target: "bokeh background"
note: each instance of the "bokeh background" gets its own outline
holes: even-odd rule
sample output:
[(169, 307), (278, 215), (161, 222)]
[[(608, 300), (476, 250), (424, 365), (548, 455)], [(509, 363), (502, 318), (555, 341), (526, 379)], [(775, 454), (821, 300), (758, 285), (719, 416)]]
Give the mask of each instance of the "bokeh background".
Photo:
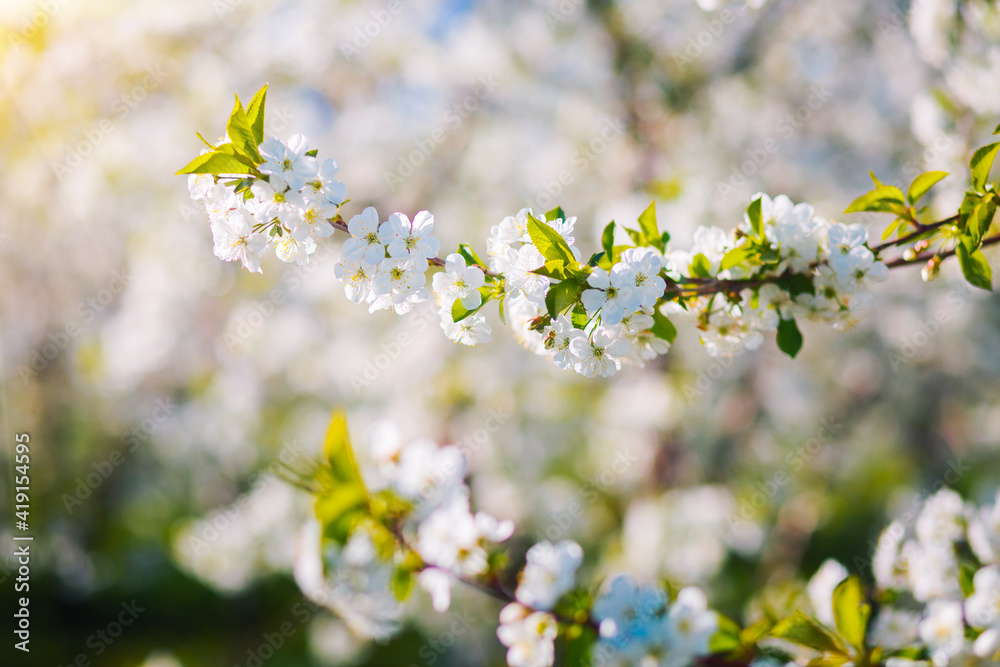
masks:
[[(867, 169), (900, 186), (925, 169), (955, 172), (935, 189), (934, 210), (952, 212), (965, 187), (963, 167), (1000, 118), (1000, 17), (994, 2), (945, 0), (895, 1), (555, 0), (527, 1), (48, 0), (2, 2), (0, 17), (0, 370), (3, 443), (0, 598), (13, 608), (11, 456), (15, 432), (32, 436), (32, 653), (16, 655), (3, 640), (2, 664), (174, 667), (349, 665), (502, 665), (504, 652), (493, 634), (498, 604), (463, 590), (448, 614), (433, 614), (423, 593), (413, 595), (405, 633), (381, 646), (359, 641), (330, 613), (305, 607), (290, 575), (297, 531), (309, 501), (270, 474), (275, 459), (306, 460), (317, 451), (332, 406), (345, 406), (358, 441), (383, 419), (393, 420), (406, 435), (462, 444), (471, 459), (478, 507), (517, 522), (521, 540), (573, 538), (586, 547), (586, 577), (625, 569), (638, 578), (704, 585), (720, 609), (738, 618), (761, 607), (788, 605), (806, 577), (831, 555), (861, 574), (880, 527), (946, 481), (974, 500), (986, 500), (1000, 481), (1000, 300), (963, 286), (955, 265), (926, 285), (915, 268), (893, 272), (864, 321), (846, 334), (808, 325), (804, 350), (793, 362), (771, 343), (731, 359), (707, 358), (690, 326), (662, 362), (603, 381), (587, 381), (524, 352), (496, 320), (493, 343), (468, 350), (445, 340), (429, 307), (402, 317), (351, 305), (332, 275), (340, 243), (329, 241), (305, 268), (265, 259), (263, 277), (215, 259), (205, 215), (188, 199), (186, 179), (172, 175), (201, 149), (193, 132), (221, 136), (234, 91), (246, 99), (268, 81), (268, 132), (283, 138), (303, 131), (322, 155), (338, 159), (354, 212), (373, 204), (382, 212), (431, 210), (445, 249), (467, 240), (482, 249), (490, 226), (527, 205), (544, 211), (558, 203), (577, 217), (578, 245), (596, 247), (604, 223), (632, 220), (654, 199), (662, 226), (683, 246), (697, 225), (735, 226), (753, 192), (786, 193), (831, 219), (868, 186)], [(136, 619), (112, 642), (101, 639), (125, 604)], [(877, 236), (888, 220), (850, 215)]]

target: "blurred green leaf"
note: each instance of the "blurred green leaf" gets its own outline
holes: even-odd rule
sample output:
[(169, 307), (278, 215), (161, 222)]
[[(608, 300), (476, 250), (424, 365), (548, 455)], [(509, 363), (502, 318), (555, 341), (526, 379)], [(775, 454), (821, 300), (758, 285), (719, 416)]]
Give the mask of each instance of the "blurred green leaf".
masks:
[(994, 161), (997, 153), (1000, 148), (1000, 142), (996, 142), (982, 147), (975, 151), (970, 161), (970, 166), (973, 190), (977, 192), (984, 192), (987, 181)]
[(259, 146), (264, 140), (264, 130), (265, 108), (266, 97), (268, 85), (264, 84), (255, 94), (248, 105), (246, 110), (246, 114), (256, 146)]
[(911, 205), (917, 203), (926, 193), (930, 188), (948, 175), (948, 172), (940, 171), (930, 171), (922, 174), (915, 178), (908, 189), (907, 198)]
[(528, 219), (528, 232), (532, 242), (546, 260), (562, 260), (566, 262), (574, 262), (575, 258), (569, 246), (558, 232), (529, 214)]
[(826, 653), (843, 654), (845, 653), (834, 637), (815, 621), (800, 611), (795, 611), (792, 616), (785, 618), (774, 626), (769, 633), (772, 636), (782, 639)]
[(801, 348), (803, 343), (803, 338), (794, 318), (785, 319), (783, 317), (779, 322), (777, 332), (777, 343), (780, 350), (789, 356), (793, 358), (797, 355)]
[(981, 250), (976, 250), (970, 253), (964, 244), (960, 242), (955, 247), (957, 256), (964, 276), (969, 283), (987, 291), (992, 291), (992, 270)]
[(865, 648), (865, 637), (871, 609), (865, 600), (863, 587), (859, 578), (855, 576), (850, 576), (839, 584), (834, 591), (833, 598), (833, 612), (838, 632), (854, 647), (861, 653)]

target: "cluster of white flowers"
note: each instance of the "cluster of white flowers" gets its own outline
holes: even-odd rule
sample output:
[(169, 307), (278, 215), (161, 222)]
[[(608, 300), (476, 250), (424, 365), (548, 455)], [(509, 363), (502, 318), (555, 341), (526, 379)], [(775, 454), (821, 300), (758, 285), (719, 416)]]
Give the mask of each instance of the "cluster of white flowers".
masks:
[(346, 187), (337, 179), (338, 164), (330, 158), (320, 164), (308, 148), (308, 141), (303, 135), (295, 135), (286, 143), (272, 137), (260, 143), (259, 151), (264, 161), (257, 169), (268, 178), (219, 182), (208, 174), (193, 174), (188, 178), (191, 198), (204, 204), (208, 213), (213, 235), (215, 256), (226, 261), (241, 261), (245, 269), (261, 273), (260, 256), (273, 244), (278, 259), (305, 265), (317, 247), (315, 239), (330, 236), (334, 230), (328, 221), (336, 216), (345, 199)]
[(444, 271), (435, 275), (433, 279), (433, 287), (439, 309), (442, 328), (450, 340), (466, 345), (473, 346), (479, 343), (489, 342), (491, 338), (491, 328), (482, 314), (473, 313), (456, 322), (452, 312), (454, 304), (458, 301), (467, 311), (472, 311), (482, 306), (483, 298), (480, 290), (485, 285), (486, 277), (482, 269), (474, 265), (468, 266), (464, 257), (454, 252), (446, 258)]
[(392, 309), (398, 314), (404, 314), (429, 297), (425, 286), (429, 260), (436, 257), (441, 244), (433, 235), (434, 217), (426, 211), (419, 212), (412, 221), (402, 213), (393, 213), (386, 221), (380, 222), (377, 211), (371, 206), (350, 220), (347, 226), (351, 237), (344, 243), (342, 256), (335, 267), (335, 275), (344, 285), (347, 296), (354, 303), (368, 302), (370, 312)]
[(680, 590), (672, 604), (659, 586), (639, 586), (626, 576), (619, 576), (612, 581), (594, 603), (593, 616), (599, 624), (600, 639), (593, 650), (594, 658), (601, 664), (642, 665), (648, 664), (675, 667), (691, 664), (696, 657), (709, 654), (709, 642), (719, 625), (718, 613), (708, 609), (706, 596), (700, 589), (691, 587)]
[[(897, 607), (884, 609), (876, 621), (876, 635), (882, 646), (888, 649), (902, 648), (921, 642), (929, 648), (934, 666), (975, 664), (980, 659), (986, 664), (995, 664), (1000, 655), (1000, 492), (992, 506), (977, 508), (966, 503), (954, 491), (943, 489), (926, 500), (911, 526), (900, 520), (892, 522), (883, 532), (878, 542), (872, 564), (877, 583), (883, 588), (896, 591), (914, 602), (908, 609), (904, 600), (896, 603)], [(971, 592), (964, 587), (960, 578), (963, 570), (972, 572)], [(893, 664), (901, 667), (914, 663), (898, 660)], [(972, 642), (967, 638), (978, 634)]]
[[(780, 320), (803, 317), (811, 321), (832, 323), (837, 330), (848, 329), (857, 322), (872, 284), (888, 279), (888, 269), (867, 246), (868, 232), (858, 224), (831, 223), (816, 216), (813, 207), (805, 203), (795, 204), (786, 196), (769, 197), (760, 193), (763, 239), (758, 239), (760, 255), (766, 264), (748, 264), (737, 257), (730, 266), (725, 259), (749, 237), (757, 237), (748, 216), (735, 232), (726, 232), (713, 226), (697, 229), (691, 250), (668, 250), (665, 254), (669, 277), (678, 280), (684, 275), (736, 281), (750, 278), (767, 280), (755, 295), (745, 290), (739, 300), (727, 300), (716, 294), (703, 295), (685, 309), (672, 302), (665, 307), (670, 314), (696, 316), (708, 353), (713, 356), (727, 356), (746, 349), (756, 349), (763, 340), (763, 333), (777, 329)], [(812, 287), (794, 294), (775, 280), (787, 272), (811, 278)]]
[[(528, 217), (545, 220), (528, 209), (522, 209), (517, 215), (508, 217), (492, 229), (487, 248), (491, 270), (505, 277), (506, 309), (510, 323), (524, 346), (537, 354), (549, 356), (559, 368), (573, 370), (587, 377), (611, 376), (629, 362), (640, 366), (647, 360), (667, 351), (669, 343), (651, 334), (653, 309), (666, 288), (665, 280), (660, 275), (664, 259), (655, 249), (642, 247), (626, 250), (610, 271), (594, 266), (587, 280), (588, 288), (581, 295), (585, 324), (578, 328), (567, 314), (560, 314), (539, 332), (532, 323), (547, 313), (546, 296), (553, 283), (552, 279), (532, 272), (544, 267), (546, 260), (532, 242), (528, 232)], [(578, 261), (581, 256), (572, 236), (576, 217), (548, 219), (546, 224), (560, 234)]]

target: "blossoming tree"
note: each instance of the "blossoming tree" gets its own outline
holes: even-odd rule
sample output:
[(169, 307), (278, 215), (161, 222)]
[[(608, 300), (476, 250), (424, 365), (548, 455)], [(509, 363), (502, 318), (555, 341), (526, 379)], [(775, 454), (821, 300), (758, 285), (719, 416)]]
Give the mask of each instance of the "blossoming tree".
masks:
[[(943, 261), (955, 256), (969, 284), (990, 291), (993, 274), (981, 248), (1000, 242), (1000, 234), (991, 232), (999, 198), (989, 176), (1000, 142), (981, 147), (971, 156), (967, 192), (954, 216), (930, 219), (921, 199), (948, 173), (920, 173), (904, 190), (878, 180), (845, 211), (887, 213), (888, 224), (876, 244), (863, 226), (825, 220), (809, 205), (759, 193), (734, 231), (701, 227), (690, 249), (675, 248), (651, 204), (632, 227), (607, 223), (598, 248), (580, 249), (574, 236), (576, 219), (559, 207), (547, 212), (524, 209), (500, 221), (483, 244), (462, 244), (442, 259), (431, 213), (380, 215), (373, 207), (345, 216), (349, 200), (333, 159), (320, 160), (303, 135), (285, 141), (264, 135), (265, 86), (244, 107), (238, 97), (222, 138), (179, 172), (190, 175), (190, 196), (206, 205), (217, 256), (259, 273), (261, 255), (271, 247), (281, 261), (307, 264), (320, 239), (346, 233), (335, 272), (351, 302), (404, 315), (421, 302), (434, 299), (445, 335), (464, 346), (490, 342), (492, 331), (483, 310), (491, 302), (525, 348), (585, 377), (605, 377), (665, 354), (678, 334), (675, 322), (693, 321), (709, 355), (729, 355), (759, 346), (772, 331), (781, 350), (794, 358), (804, 342), (796, 321), (805, 318), (848, 330), (863, 314), (874, 288), (894, 268), (921, 263), (923, 280), (933, 280)], [(522, 555), (505, 547), (516, 527), (474, 508), (466, 462), (456, 447), (377, 436), (370, 444), (378, 478), (365, 478), (356, 463), (344, 416), (336, 413), (328, 429), (323, 460), (311, 468), (289, 468), (287, 476), (315, 496), (315, 520), (303, 530), (295, 576), (302, 591), (372, 638), (398, 630), (402, 604), (416, 584), (428, 593), (437, 612), (449, 609), (453, 584), (467, 585), (505, 602), (496, 632), (512, 667), (567, 665), (753, 665), (874, 666), (995, 664), (1000, 658), (1000, 495), (991, 506), (973, 507), (947, 488), (929, 497), (912, 524), (892, 523), (881, 536), (872, 561), (873, 587), (831, 559), (813, 576), (801, 608), (786, 617), (762, 619), (746, 628), (717, 612), (699, 588), (635, 582), (627, 574), (593, 584), (577, 580), (586, 555), (575, 541), (540, 541)]]

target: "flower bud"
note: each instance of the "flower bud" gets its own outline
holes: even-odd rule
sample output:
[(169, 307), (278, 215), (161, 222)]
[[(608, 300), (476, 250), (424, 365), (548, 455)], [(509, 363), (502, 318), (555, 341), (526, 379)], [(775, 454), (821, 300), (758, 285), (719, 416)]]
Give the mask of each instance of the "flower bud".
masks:
[(531, 319), (528, 324), (528, 329), (537, 332), (541, 332), (550, 323), (551, 319), (548, 315), (543, 315)]
[(936, 256), (931, 258), (921, 272), (922, 279), (926, 282), (933, 280), (940, 274), (940, 265), (941, 261), (940, 257)]
[(914, 261), (918, 255), (916, 251), (912, 248), (905, 250), (902, 258), (906, 261)]

